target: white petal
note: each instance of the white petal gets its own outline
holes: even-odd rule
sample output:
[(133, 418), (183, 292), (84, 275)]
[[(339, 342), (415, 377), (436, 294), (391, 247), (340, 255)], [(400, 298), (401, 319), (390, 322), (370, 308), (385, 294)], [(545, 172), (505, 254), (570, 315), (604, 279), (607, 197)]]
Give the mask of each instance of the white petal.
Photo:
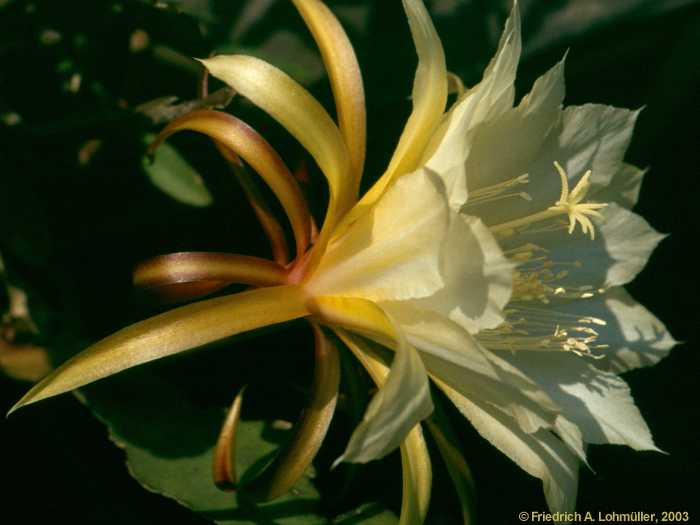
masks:
[(444, 179), (452, 206), (458, 209), (467, 199), (464, 173), (464, 163), (469, 151), (472, 130), (482, 122), (494, 118), (512, 107), (514, 94), (513, 84), (521, 50), (520, 19), (519, 9), (516, 3), (505, 27), (495, 56), (486, 70), (480, 83), (465, 93), (454, 105), (437, 131), (424, 157), (427, 166), (440, 174)]
[(636, 368), (653, 365), (657, 363), (667, 355), (671, 348), (678, 343), (670, 334), (663, 323), (644, 307), (638, 303), (621, 288), (616, 288), (606, 294), (605, 305), (614, 316), (619, 328), (620, 339), (606, 338), (612, 348), (605, 351), (614, 372), (621, 373)]
[(395, 321), (400, 325), (410, 344), (417, 348), (430, 375), (445, 383), (464, 396), (481, 400), (500, 409), (513, 417), (523, 431), (527, 433), (534, 433), (541, 429), (550, 429), (556, 432), (569, 448), (585, 462), (585, 455), (581, 433), (575, 425), (559, 414), (560, 409), (543, 390), (510, 364), (487, 351), (466, 331), (454, 323), (433, 313), (413, 309), (404, 302), (383, 306)]
[(363, 215), (348, 229), (347, 233), (333, 242), (324, 256), (316, 272), (306, 287), (313, 295), (342, 295), (348, 297), (361, 297), (372, 300), (396, 300), (427, 296), (442, 287), (444, 283), (440, 266), (440, 250), (449, 225), (449, 210), (441, 181), (434, 175), (423, 169), (399, 179), (382, 197), (371, 210)]
[(410, 344), (417, 348), (423, 354), (433, 355), (447, 366), (468, 370), (480, 376), (487, 377), (497, 382), (498, 376), (495, 370), (484, 354), (483, 349), (467, 331), (449, 319), (434, 312), (416, 309), (410, 302), (404, 301), (380, 303), (381, 307), (397, 322)]
[(540, 430), (533, 434), (524, 433), (512, 419), (498, 410), (486, 404), (468, 399), (446, 385), (438, 383), (440, 387), (481, 435), (528, 473), (542, 480), (546, 500), (551, 512), (567, 512), (574, 511), (578, 480), (578, 459), (566, 446), (547, 430)]
[[(529, 172), (530, 165), (535, 162), (550, 131), (560, 118), (565, 91), (564, 82), (564, 59), (535, 82), (531, 91), (518, 106), (483, 124), (475, 131), (468, 157), (466, 161), (467, 187), (469, 193), (529, 173), (531, 178), (540, 176)], [(489, 224), (510, 218), (520, 209), (528, 213), (533, 206), (541, 206), (541, 202), (530, 204), (521, 198), (478, 206), (473, 212), (469, 201), (467, 211), (479, 215)], [(556, 186), (557, 178), (552, 176), (545, 181)], [(530, 191), (530, 185), (525, 185), (517, 191)], [(504, 208), (511, 211), (500, 211)]]
[(624, 444), (638, 450), (658, 450), (654, 444), (649, 430), (631, 396), (629, 387), (623, 380), (611, 373), (599, 370), (585, 358), (568, 353), (520, 351), (511, 353), (497, 352), (504, 358), (541, 386), (562, 409), (562, 414), (579, 427), (586, 442), (596, 444)]
[(605, 220), (595, 219), (596, 227), (595, 239), (593, 241), (578, 229), (569, 235), (565, 229), (534, 232), (523, 231), (517, 235), (502, 240), (503, 249), (508, 250), (530, 242), (546, 250), (547, 258), (556, 263), (555, 273), (561, 270), (566, 271), (566, 275), (556, 282), (556, 286), (571, 289), (575, 287), (586, 286), (593, 289), (617, 286), (630, 282), (644, 267), (651, 254), (658, 244), (665, 236), (657, 232), (640, 216), (616, 204), (612, 203), (600, 211)]
[[(519, 166), (519, 170), (502, 178), (514, 177), (524, 173), (529, 173), (529, 183), (522, 188), (530, 195), (531, 200), (510, 198), (506, 207), (500, 200), (490, 206), (484, 205), (475, 211), (469, 208), (469, 213), (477, 213), (490, 226), (541, 211), (554, 204), (559, 197), (561, 186), (553, 165), (555, 161), (561, 164), (568, 176), (572, 188), (587, 170), (592, 170), (590, 182), (595, 190), (608, 186), (612, 180), (623, 168), (623, 157), (630, 140), (635, 122), (639, 112), (602, 105), (589, 104), (582, 106), (572, 106), (565, 108), (559, 117), (559, 122), (552, 127), (536, 154), (532, 156), (530, 161)], [(495, 157), (501, 146), (507, 153), (510, 146), (502, 147), (495, 134), (489, 141)], [(512, 138), (508, 143), (515, 141), (533, 142), (524, 132), (519, 139)], [(616, 188), (624, 192), (627, 186), (616, 181)], [(623, 196), (613, 195), (612, 201), (624, 200)], [(599, 201), (591, 192), (590, 201)], [(469, 173), (468, 186), (472, 179), (478, 180)], [(623, 172), (621, 182), (629, 172)], [(485, 168), (477, 168), (477, 173)]]
[[(385, 382), (372, 399), (361, 422), (353, 433), (343, 455), (336, 460), (335, 464), (343, 461), (364, 463), (382, 457), (396, 449), (404, 440), (409, 432), (422, 420), (429, 416), (433, 409), (426, 371), (417, 351), (407, 344), (399, 344)], [(350, 333), (345, 334), (353, 343), (352, 350), (362, 352), (369, 348), (361, 338)]]
[(621, 206), (630, 209), (637, 203), (643, 178), (646, 173), (646, 171), (624, 162), (615, 173), (607, 184), (599, 183), (593, 181), (589, 194), (591, 201), (600, 202), (614, 202)]
[(635, 300), (621, 287), (615, 287), (588, 300), (571, 302), (564, 311), (581, 316), (591, 316), (602, 320), (607, 324), (594, 327), (599, 335), (597, 342), (609, 346), (596, 352), (602, 358), (593, 362), (600, 369), (621, 373), (637, 368), (654, 365), (664, 358), (677, 343), (661, 321)]
[(419, 60), (414, 80), (412, 96), (413, 110), (405, 126), (384, 177), (392, 177), (413, 171), (420, 165), (419, 160), (444, 112), (447, 99), (447, 73), (444, 53), (441, 42), (426, 8), (421, 0), (404, 0), (403, 2)]
[(570, 175), (580, 175), (588, 169), (592, 169), (591, 183), (606, 185), (621, 166), (626, 151), (630, 141), (639, 111), (617, 108), (611, 106), (591, 104), (581, 106), (570, 106), (565, 109), (562, 124), (562, 131), (559, 139), (560, 161)]
[(605, 286), (616, 286), (628, 283), (641, 271), (646, 264), (651, 253), (665, 236), (654, 230), (642, 217), (614, 204), (602, 210), (605, 219), (599, 227), (601, 236), (604, 241), (606, 251), (612, 263), (608, 268), (605, 282)]
[(452, 212), (449, 230), (441, 249), (441, 270), (445, 285), (430, 296), (411, 300), (411, 304), (414, 308), (435, 312), (454, 321), (471, 333), (475, 333), (482, 329), (495, 327), (503, 321), (503, 309), (510, 298), (512, 290), (512, 265), (504, 256), (492, 235), (479, 219)]

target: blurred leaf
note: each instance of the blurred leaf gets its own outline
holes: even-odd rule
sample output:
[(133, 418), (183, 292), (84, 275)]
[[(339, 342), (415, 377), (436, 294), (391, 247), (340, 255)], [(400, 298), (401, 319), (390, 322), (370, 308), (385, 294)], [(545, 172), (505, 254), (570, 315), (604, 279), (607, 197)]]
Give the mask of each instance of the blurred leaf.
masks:
[[(162, 191), (174, 199), (182, 203), (198, 207), (207, 207), (213, 202), (212, 196), (206, 187), (201, 177), (187, 161), (178, 153), (176, 149), (167, 143), (164, 143), (156, 150), (152, 159), (144, 159), (143, 168), (152, 183)], [(145, 139), (146, 145), (153, 141), (154, 135), (147, 135)]]
[(231, 39), (238, 42), (251, 28), (257, 21), (263, 17), (277, 0), (249, 0), (241, 10), (239, 15), (231, 32)]
[(46, 350), (45, 348), (30, 344), (11, 344), (0, 338), (0, 371), (12, 378), (23, 381), (36, 382), (50, 372), (51, 368)]
[(617, 24), (626, 20), (657, 17), (698, 3), (698, 0), (617, 0), (613, 2), (609, 0), (571, 0), (560, 2), (544, 2), (540, 0), (521, 0), (524, 20), (528, 21), (524, 28), (527, 35), (524, 48), (524, 55), (528, 56), (565, 42), (571, 43), (574, 39), (592, 31)]
[[(126, 452), (129, 471), (147, 489), (174, 499), (183, 505), (220, 524), (275, 523), (281, 525), (310, 525), (327, 523), (327, 519), (319, 514), (319, 494), (308, 477), (304, 477), (289, 493), (270, 503), (257, 505), (246, 501), (244, 495), (219, 491), (212, 481), (212, 462), (217, 433), (225, 415), (223, 409), (197, 406), (184, 396), (178, 388), (159, 377), (150, 369), (143, 369), (110, 379), (108, 383), (95, 385), (84, 390), (81, 395), (88, 405), (108, 427), (111, 439)], [(262, 467), (286, 436), (286, 432), (282, 432), (261, 421), (241, 421), (237, 442), (237, 467), (244, 477)]]
[(315, 49), (310, 49), (304, 42), (298, 34), (281, 29), (273, 34), (258, 46), (250, 47), (240, 46), (233, 44), (221, 47), (217, 50), (219, 54), (248, 54), (267, 61), (280, 68), (303, 85), (313, 84), (323, 76), (325, 71), (320, 56)]

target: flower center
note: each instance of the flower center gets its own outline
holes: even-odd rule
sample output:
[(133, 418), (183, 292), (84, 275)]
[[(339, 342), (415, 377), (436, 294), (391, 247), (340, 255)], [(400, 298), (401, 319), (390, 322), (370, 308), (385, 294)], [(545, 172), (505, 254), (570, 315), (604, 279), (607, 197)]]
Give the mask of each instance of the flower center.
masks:
[(608, 205), (604, 203), (589, 203), (583, 202), (590, 188), (590, 182), (591, 170), (587, 171), (581, 178), (573, 190), (569, 191), (569, 186), (567, 174), (560, 164), (555, 161), (554, 165), (560, 176), (562, 189), (560, 196), (553, 206), (539, 212), (490, 227), (491, 231), (496, 235), (508, 236), (533, 224), (544, 221), (563, 215), (567, 215), (569, 220), (568, 233), (572, 234), (577, 223), (581, 225), (582, 232), (590, 235), (591, 239), (595, 239), (595, 228), (589, 217), (603, 218), (598, 210)]

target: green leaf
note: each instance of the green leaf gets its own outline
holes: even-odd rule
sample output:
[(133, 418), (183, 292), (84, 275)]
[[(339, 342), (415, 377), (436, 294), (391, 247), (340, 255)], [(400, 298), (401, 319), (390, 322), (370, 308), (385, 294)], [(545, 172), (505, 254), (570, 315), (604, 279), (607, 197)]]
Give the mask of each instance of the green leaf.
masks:
[[(176, 388), (149, 369), (138, 369), (82, 390), (81, 397), (93, 411), (108, 427), (111, 439), (126, 452), (129, 471), (147, 489), (171, 498), (217, 523), (228, 525), (271, 523), (282, 525), (315, 525), (329, 522), (319, 511), (319, 494), (307, 475), (286, 495), (270, 503), (257, 505), (246, 501), (244, 495), (219, 491), (212, 481), (212, 456), (219, 428), (225, 416), (225, 410), (195, 405)], [(245, 421), (241, 421), (237, 445), (237, 467), (244, 477), (262, 467), (285, 438), (286, 434), (261, 421)]]
[[(152, 183), (167, 195), (182, 203), (198, 207), (207, 207), (213, 202), (212, 196), (206, 187), (201, 177), (195, 170), (177, 151), (173, 146), (165, 143), (157, 148), (152, 159), (144, 158), (143, 169)], [(145, 136), (145, 143), (150, 144), (155, 136), (151, 134)]]

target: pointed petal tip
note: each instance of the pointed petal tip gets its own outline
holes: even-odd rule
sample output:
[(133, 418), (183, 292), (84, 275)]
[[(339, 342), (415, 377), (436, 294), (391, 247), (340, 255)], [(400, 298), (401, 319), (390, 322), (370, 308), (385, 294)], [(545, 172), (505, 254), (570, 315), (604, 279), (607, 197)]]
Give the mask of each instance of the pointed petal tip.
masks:
[(5, 418), (9, 418), (12, 413), (13, 413), (23, 406), (20, 400), (7, 411), (5, 415)]
[(342, 455), (340, 456), (334, 460), (330, 468), (330, 470), (332, 470), (336, 469), (339, 465), (341, 463), (346, 461), (344, 455)]
[(33, 387), (19, 400), (8, 410), (5, 416), (7, 419), (12, 414), (21, 408), (38, 400), (39, 399), (34, 399), (30, 396), (34, 391), (35, 387)]

